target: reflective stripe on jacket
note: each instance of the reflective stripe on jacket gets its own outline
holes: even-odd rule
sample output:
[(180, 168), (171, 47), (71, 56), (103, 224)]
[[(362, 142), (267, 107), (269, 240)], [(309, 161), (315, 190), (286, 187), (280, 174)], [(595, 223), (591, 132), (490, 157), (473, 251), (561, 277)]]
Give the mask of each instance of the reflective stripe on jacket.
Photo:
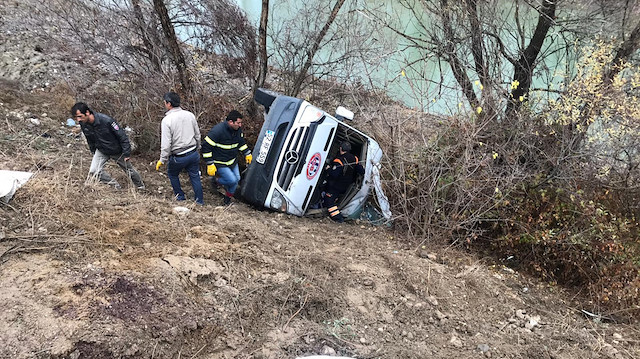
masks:
[(230, 127), (226, 121), (224, 121), (214, 126), (209, 132), (202, 143), (202, 156), (207, 164), (215, 163), (218, 166), (232, 166), (236, 160), (238, 152), (242, 152), (246, 156), (252, 153), (246, 143), (241, 128), (234, 130)]
[(363, 175), (365, 171), (362, 165), (360, 165), (357, 157), (350, 153), (346, 153), (339, 156), (333, 160), (327, 176), (327, 192), (338, 194), (344, 193), (350, 184), (354, 182), (356, 173), (357, 174)]

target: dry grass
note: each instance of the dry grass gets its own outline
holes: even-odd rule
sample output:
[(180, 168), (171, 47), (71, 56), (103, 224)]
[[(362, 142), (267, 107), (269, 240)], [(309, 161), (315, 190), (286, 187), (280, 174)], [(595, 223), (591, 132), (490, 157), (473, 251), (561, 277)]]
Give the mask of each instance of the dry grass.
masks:
[[(168, 179), (148, 165), (152, 157), (134, 156), (133, 161), (146, 183), (149, 192), (139, 193), (130, 188), (117, 192), (101, 184), (85, 182), (91, 155), (82, 139), (67, 135), (71, 131), (52, 118), (36, 131), (13, 126), (13, 133), (26, 133), (12, 142), (12, 150), (20, 149), (17, 161), (3, 160), (16, 168), (35, 171), (35, 177), (18, 191), (9, 208), (1, 207), (4, 252), (1, 266), (29, 264), (34, 258), (33, 252), (41, 253), (51, 276), (26, 273), (21, 285), (35, 283), (54, 292), (39, 292), (30, 287), (21, 288), (56, 310), (58, 320), (82, 320), (83, 326), (68, 352), (97, 353), (94, 357), (123, 356), (134, 342), (141, 351), (127, 354), (135, 358), (152, 352), (158, 357), (214, 355), (222, 349), (228, 356), (249, 358), (272, 352), (281, 357), (319, 352), (327, 344), (344, 355), (397, 357), (455, 357), (461, 350), (448, 344), (453, 332), (464, 338), (468, 356), (476, 356), (476, 340), (489, 343), (495, 356), (543, 356), (538, 347), (547, 346), (550, 353), (569, 358), (605, 356), (612, 330), (623, 330), (627, 339), (635, 329), (616, 325), (615, 329), (596, 324), (584, 331), (585, 320), (564, 310), (568, 304), (544, 301), (555, 294), (543, 286), (529, 297), (521, 295), (518, 279), (503, 275), (499, 280), (476, 260), (450, 249), (438, 256), (438, 263), (414, 255), (419, 241), (430, 251), (439, 231), (413, 238), (379, 228), (349, 224), (337, 227), (327, 220), (302, 219), (253, 209), (239, 203), (229, 208), (216, 207), (222, 200), (206, 192), (204, 208), (186, 202), (191, 211), (187, 216), (177, 216), (170, 211), (177, 203), (172, 200)], [(190, 280), (190, 275), (170, 266), (163, 258), (170, 254), (179, 257), (212, 260), (224, 268), (223, 272)], [(525, 308), (532, 314), (541, 313), (546, 323), (539, 335), (523, 332), (520, 325), (499, 329), (516, 310)], [(411, 119), (399, 124), (416, 137), (427, 121), (401, 112)], [(406, 149), (389, 137), (380, 139), (396, 156)], [(637, 343), (628, 342), (616, 346), (630, 357), (639, 352)], [(122, 184), (126, 183), (122, 171), (112, 164), (108, 169)], [(47, 138), (38, 136), (43, 129), (55, 135)], [(422, 165), (421, 159), (413, 157), (409, 160)], [(412, 332), (413, 341), (402, 332)], [(446, 317), (438, 320), (436, 310)], [(34, 107), (39, 114), (45, 109)]]

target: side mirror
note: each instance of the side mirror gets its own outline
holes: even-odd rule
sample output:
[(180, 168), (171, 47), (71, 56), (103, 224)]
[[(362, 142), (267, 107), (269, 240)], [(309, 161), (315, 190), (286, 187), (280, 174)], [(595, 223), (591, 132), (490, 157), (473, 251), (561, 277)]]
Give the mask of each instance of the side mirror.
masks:
[(343, 120), (348, 120), (352, 121), (355, 114), (351, 111), (342, 106), (338, 106), (340, 107), (337, 107), (335, 116), (338, 120), (345, 121)]

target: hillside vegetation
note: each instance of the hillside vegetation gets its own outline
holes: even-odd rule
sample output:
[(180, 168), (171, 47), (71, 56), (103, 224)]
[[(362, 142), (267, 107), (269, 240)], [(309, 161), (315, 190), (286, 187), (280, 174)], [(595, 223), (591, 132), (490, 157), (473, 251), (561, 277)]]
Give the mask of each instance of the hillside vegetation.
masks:
[[(475, 358), (479, 356), (513, 358), (634, 358), (640, 355), (637, 326), (623, 323), (624, 316), (590, 315), (594, 304), (572, 295), (553, 283), (538, 281), (454, 248), (437, 246), (435, 239), (418, 246), (411, 235), (362, 223), (335, 224), (328, 219), (308, 219), (259, 210), (238, 202), (223, 208), (221, 197), (206, 191), (205, 206), (188, 205), (189, 213), (176, 212), (167, 177), (153, 169), (154, 155), (137, 154), (132, 158), (148, 187), (144, 194), (129, 188), (120, 191), (85, 181), (91, 157), (83, 138), (63, 123), (67, 111), (59, 106), (60, 92), (23, 92), (6, 83), (0, 113), (6, 124), (0, 134), (2, 149), (0, 168), (35, 172), (34, 177), (16, 193), (10, 204), (0, 206), (0, 303), (1, 358), (292, 358), (316, 354), (351, 356), (357, 358)], [(112, 164), (108, 169), (124, 184), (123, 174)]]
[[(477, 357), (534, 358), (640, 358), (638, 315), (640, 311), (639, 177), (640, 113), (640, 70), (634, 58), (640, 26), (627, 37), (580, 46), (576, 52), (576, 73), (568, 74), (557, 96), (537, 97), (528, 92), (531, 84), (514, 78), (508, 85), (482, 76), (477, 82), (458, 80), (467, 102), (447, 117), (404, 106), (357, 80), (330, 81), (313, 65), (298, 82), (299, 68), (269, 68), (261, 85), (256, 31), (237, 8), (222, 0), (202, 2), (203, 7), (169, 8), (175, 27), (187, 20), (204, 24), (189, 42), (170, 42), (154, 5), (164, 2), (73, 2), (13, 2), (0, 4), (0, 156), (0, 169), (34, 172), (34, 176), (8, 204), (0, 204), (1, 357), (36, 358), (285, 358), (322, 353), (367, 358)], [(300, 96), (329, 111), (342, 104), (356, 113), (353, 125), (372, 135), (384, 147), (383, 184), (395, 217), (390, 227), (374, 227), (358, 221), (337, 226), (326, 219), (299, 218), (250, 207), (237, 200), (230, 208), (207, 186), (204, 207), (190, 206), (187, 214), (176, 213), (168, 177), (152, 168), (159, 154), (159, 123), (164, 113), (160, 96), (169, 89), (180, 92), (204, 133), (233, 108), (247, 113), (244, 130), (252, 146), (262, 123), (262, 111), (250, 98), (256, 85), (287, 93), (295, 82)], [(65, 125), (70, 106), (81, 100), (130, 127), (137, 149), (131, 158), (147, 185), (146, 192), (116, 191), (85, 180), (92, 157), (77, 127)], [(543, 26), (556, 6), (545, 0), (539, 25)], [(121, 171), (115, 166), (109, 170), (124, 184)], [(300, 64), (299, 53), (291, 53), (291, 64)], [(177, 62), (176, 45), (185, 63)]]

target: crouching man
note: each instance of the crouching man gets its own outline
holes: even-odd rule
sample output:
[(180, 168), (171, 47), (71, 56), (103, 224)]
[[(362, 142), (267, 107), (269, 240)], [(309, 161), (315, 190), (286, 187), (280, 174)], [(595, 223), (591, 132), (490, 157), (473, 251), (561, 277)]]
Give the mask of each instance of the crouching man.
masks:
[(354, 181), (357, 175), (364, 175), (365, 171), (363, 166), (359, 162), (358, 158), (351, 153), (351, 143), (344, 141), (340, 146), (338, 156), (327, 167), (327, 182), (323, 199), (324, 205), (328, 210), (330, 218), (335, 221), (340, 223), (344, 221), (344, 217), (338, 209), (337, 198), (345, 193), (348, 188)]
[[(229, 205), (234, 195), (240, 180), (240, 176), (238, 164), (236, 160), (239, 152), (243, 152), (247, 166), (252, 160), (252, 154), (246, 143), (241, 129), (243, 115), (239, 112), (233, 109), (227, 116), (225, 120), (217, 124), (209, 131), (202, 144), (202, 155), (207, 165), (207, 174), (212, 177), (212, 185), (214, 188), (221, 184), (226, 190), (224, 200), (224, 204)], [(218, 180), (214, 176), (218, 173)]]
[(121, 189), (121, 185), (104, 170), (105, 163), (110, 159), (114, 160), (123, 170), (138, 189), (142, 191), (145, 187), (140, 175), (131, 163), (130, 159), (131, 153), (131, 147), (128, 136), (122, 127), (112, 118), (105, 114), (94, 112), (90, 109), (86, 103), (78, 102), (71, 109), (71, 114), (80, 124), (90, 149), (93, 154), (93, 158), (90, 166), (88, 179), (92, 178), (96, 178), (101, 182), (112, 186), (117, 189)]

